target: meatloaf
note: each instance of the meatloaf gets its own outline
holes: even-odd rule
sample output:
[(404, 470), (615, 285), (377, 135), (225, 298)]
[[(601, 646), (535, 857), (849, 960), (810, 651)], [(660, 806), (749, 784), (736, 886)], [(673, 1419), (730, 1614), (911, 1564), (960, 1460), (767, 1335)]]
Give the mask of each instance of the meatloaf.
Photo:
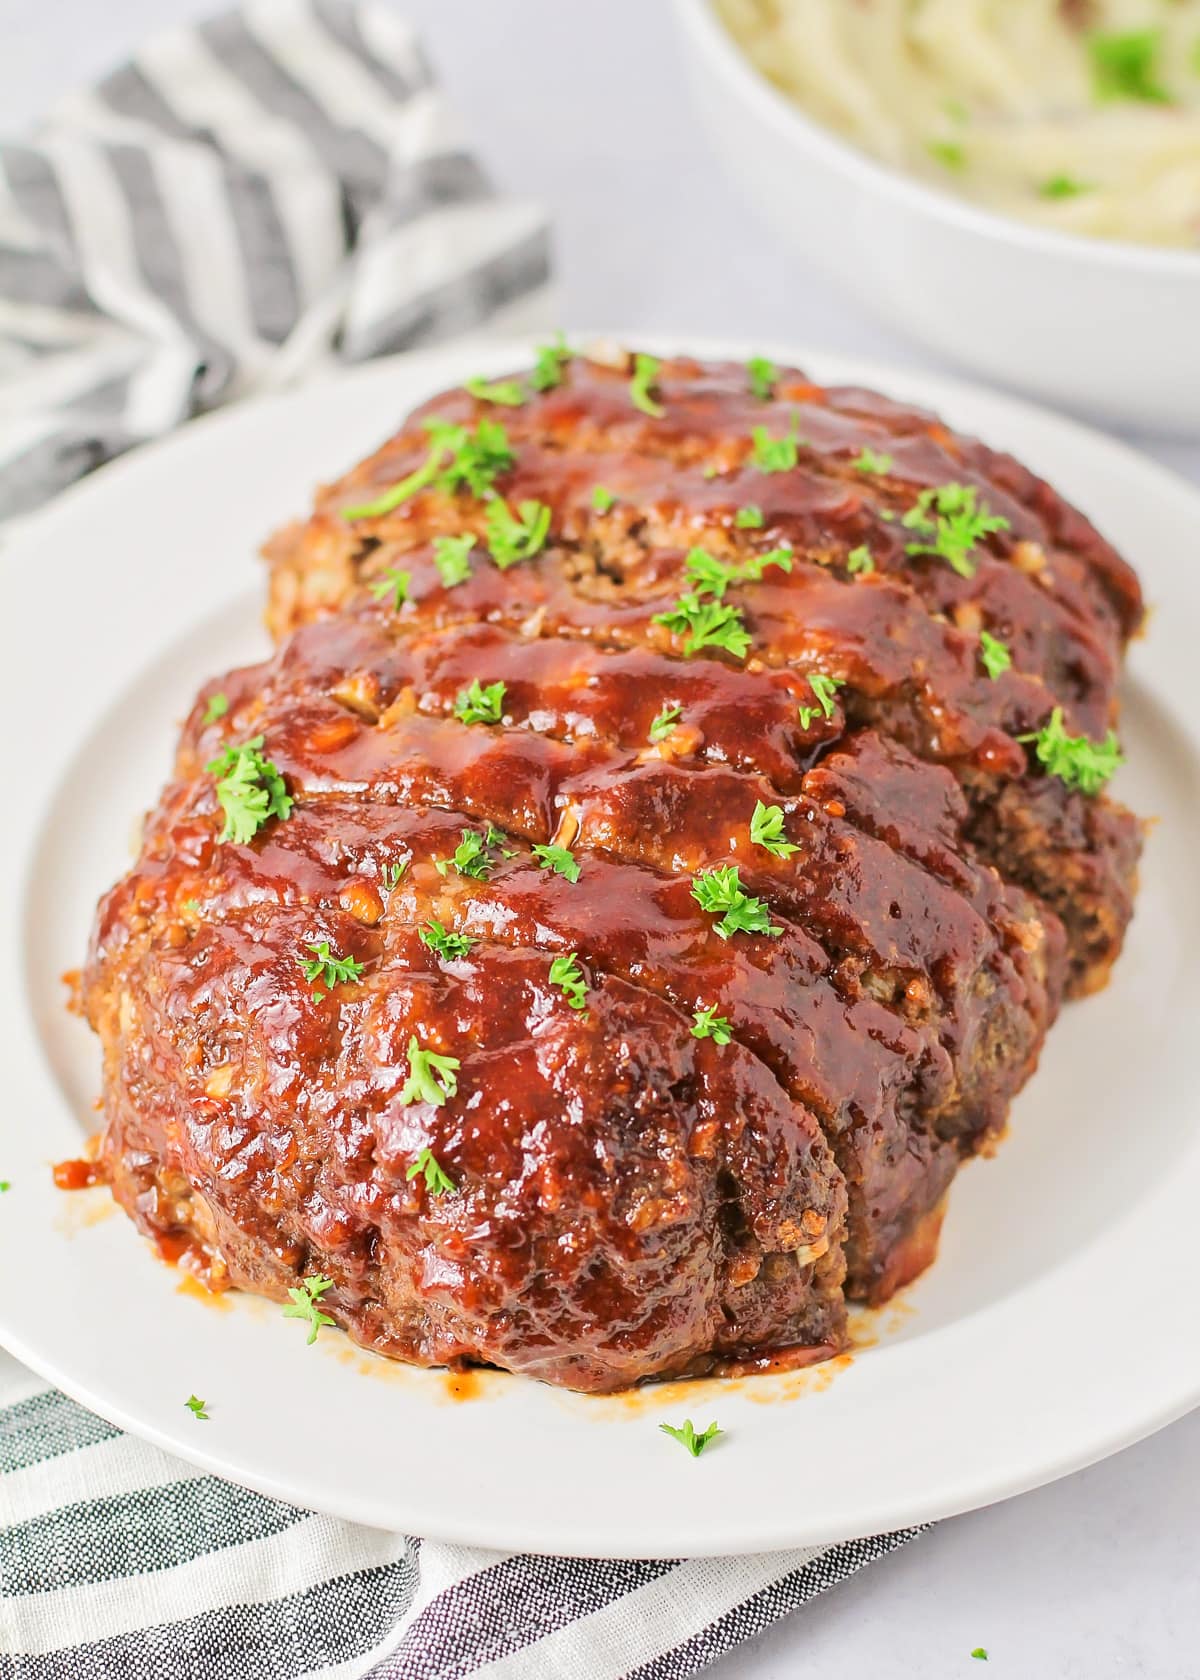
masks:
[(118, 1199), (145, 1231), (208, 1278), (278, 1297), (319, 1278), (320, 1306), (364, 1345), (419, 1364), (485, 1363), (600, 1392), (655, 1377), (809, 1362), (845, 1345), (845, 1300), (882, 1301), (932, 1260), (947, 1186), (964, 1158), (993, 1147), (1062, 999), (1103, 983), (1130, 917), (1140, 828), (1102, 789), (1116, 762), (1116, 673), (1143, 610), (1135, 577), (1086, 520), (1013, 460), (868, 392), (819, 388), (793, 369), (572, 352), (544, 346), (533, 371), (439, 396), (268, 546), (273, 658), (207, 684), (185, 726), (175, 767), (132, 870), (101, 902), (84, 983), (85, 1006), (104, 1048), (103, 1166)]

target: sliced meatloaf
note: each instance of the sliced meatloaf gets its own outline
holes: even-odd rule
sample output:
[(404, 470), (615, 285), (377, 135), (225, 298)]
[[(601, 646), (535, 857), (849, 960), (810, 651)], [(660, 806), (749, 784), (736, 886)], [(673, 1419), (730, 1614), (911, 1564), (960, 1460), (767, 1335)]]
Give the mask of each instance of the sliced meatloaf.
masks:
[(138, 863), (101, 903), (82, 992), (105, 1057), (104, 1167), (121, 1204), (170, 1253), (187, 1253), (209, 1279), (277, 1296), (319, 1277), (321, 1307), (365, 1344), (416, 1363), (487, 1362), (581, 1389), (612, 1390), (645, 1378), (821, 1359), (845, 1343), (845, 1299), (884, 1300), (932, 1259), (946, 1190), (961, 1160), (994, 1144), (1065, 992), (1099, 983), (1123, 938), (1139, 844), (1135, 819), (1104, 797), (1119, 655), (1141, 612), (1133, 577), (1088, 525), (1014, 463), (865, 393), (820, 391), (794, 372), (679, 362), (598, 362), (548, 348), (534, 373), (440, 398), (270, 547), (275, 656), (208, 684), (185, 727), (173, 778), (146, 827)]

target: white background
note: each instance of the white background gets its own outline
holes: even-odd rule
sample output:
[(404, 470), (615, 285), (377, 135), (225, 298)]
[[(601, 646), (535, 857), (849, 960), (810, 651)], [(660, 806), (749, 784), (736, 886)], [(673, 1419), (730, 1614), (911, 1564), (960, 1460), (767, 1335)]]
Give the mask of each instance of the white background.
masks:
[[(859, 313), (815, 272), (802, 267), (734, 195), (714, 167), (684, 84), (667, 0), (396, 0), (416, 22), (481, 151), (506, 189), (547, 203), (556, 222), (564, 323), (750, 335), (935, 366), (935, 359)], [(711, 1671), (716, 1680), (793, 1680), (834, 1673), (842, 1680), (974, 1676), (1021, 1680), (1196, 1680), (1200, 1675), (1200, 1413), (1106, 1463), (1021, 1499), (949, 1522), (823, 1598)], [(109, 66), (149, 31), (216, 8), (216, 0), (0, 0), (0, 120), (10, 133), (31, 121), (51, 98)], [(1200, 482), (1200, 444), (1149, 445), (1158, 456)], [(1137, 1325), (1113, 1326), (1113, 1357), (1136, 1356)], [(1153, 1255), (1131, 1256), (1153, 1288)], [(968, 1655), (979, 1644), (991, 1653), (986, 1667)]]

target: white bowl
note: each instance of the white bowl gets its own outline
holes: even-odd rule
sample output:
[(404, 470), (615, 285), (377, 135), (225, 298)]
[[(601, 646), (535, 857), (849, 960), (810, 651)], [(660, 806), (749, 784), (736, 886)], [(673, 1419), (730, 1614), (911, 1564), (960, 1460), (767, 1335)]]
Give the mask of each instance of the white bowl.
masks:
[(1200, 436), (1200, 252), (1130, 245), (1041, 230), (989, 212), (891, 170), (811, 120), (756, 69), (713, 11), (710, 0), (675, 0), (695, 93), (719, 154), (748, 196), (805, 257), (823, 265), (880, 314), (955, 361), (994, 380), (1113, 424), (1188, 437)]

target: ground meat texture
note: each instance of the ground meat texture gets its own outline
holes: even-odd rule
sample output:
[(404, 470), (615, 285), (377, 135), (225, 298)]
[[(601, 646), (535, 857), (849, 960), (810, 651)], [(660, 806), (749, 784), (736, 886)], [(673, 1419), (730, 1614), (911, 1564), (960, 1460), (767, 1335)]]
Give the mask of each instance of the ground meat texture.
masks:
[[(101, 903), (82, 991), (106, 1061), (103, 1166), (122, 1205), (168, 1253), (186, 1253), (210, 1280), (281, 1297), (304, 1275), (334, 1280), (321, 1304), (363, 1344), (418, 1364), (486, 1363), (597, 1392), (656, 1377), (812, 1361), (844, 1346), (846, 1298), (880, 1302), (933, 1259), (946, 1190), (963, 1158), (993, 1147), (1065, 993), (1099, 984), (1118, 950), (1131, 909), (1139, 830), (1127, 811), (1046, 777), (1017, 740), (1061, 705), (1070, 729), (1100, 735), (1113, 718), (1120, 653), (1142, 610), (1132, 574), (1091, 527), (1016, 463), (866, 392), (823, 390), (784, 370), (770, 400), (752, 396), (744, 368), (666, 362), (655, 386), (661, 421), (631, 406), (628, 368), (572, 359), (558, 386), (502, 411), (455, 392), (434, 402), (270, 546), (275, 657), (207, 684), (185, 726), (172, 780), (147, 822), (138, 863)], [(514, 458), (495, 491), (551, 508), (550, 539), (537, 556), (501, 569), (486, 554), (486, 498), (427, 487), (381, 518), (343, 518), (425, 459), (428, 415), (504, 423)], [(738, 566), (786, 544), (788, 562), (729, 585), (752, 644), (744, 660), (708, 647), (694, 657), (657, 617), (687, 589), (689, 548)], [(903, 517), (924, 487), (969, 483), (1010, 528), (984, 540), (970, 578), (909, 548)], [(225, 842), (211, 759), (258, 734), (294, 805), (242, 845)], [(733, 864), (772, 928), (721, 936), (692, 891), (697, 877)], [(459, 1062), (446, 1101), (403, 1101), (412, 1041)], [(750, 438), (755, 426), (801, 438), (794, 469), (762, 473)], [(300, 964), (320, 940), (360, 970), (336, 984), (307, 981)], [(464, 722), (458, 698), (471, 683), (503, 684), (496, 722)], [(442, 581), (435, 539), (474, 532), (466, 581)], [(993, 680), (978, 659), (982, 627), (1007, 642), (1014, 667)], [(751, 837), (761, 807), (778, 807), (784, 856)], [(571, 955), (582, 989), (577, 1008), (550, 969)], [(451, 861), (467, 833), (487, 854), (474, 874)], [(414, 1168), (428, 1149), (454, 1188), (438, 1191)], [(545, 845), (570, 848), (578, 880), (548, 868)], [(421, 935), (435, 924), (460, 944), (443, 957)], [(818, 704), (811, 676), (839, 679)], [(865, 543), (873, 570), (846, 563)], [(886, 471), (855, 465), (866, 447)]]

